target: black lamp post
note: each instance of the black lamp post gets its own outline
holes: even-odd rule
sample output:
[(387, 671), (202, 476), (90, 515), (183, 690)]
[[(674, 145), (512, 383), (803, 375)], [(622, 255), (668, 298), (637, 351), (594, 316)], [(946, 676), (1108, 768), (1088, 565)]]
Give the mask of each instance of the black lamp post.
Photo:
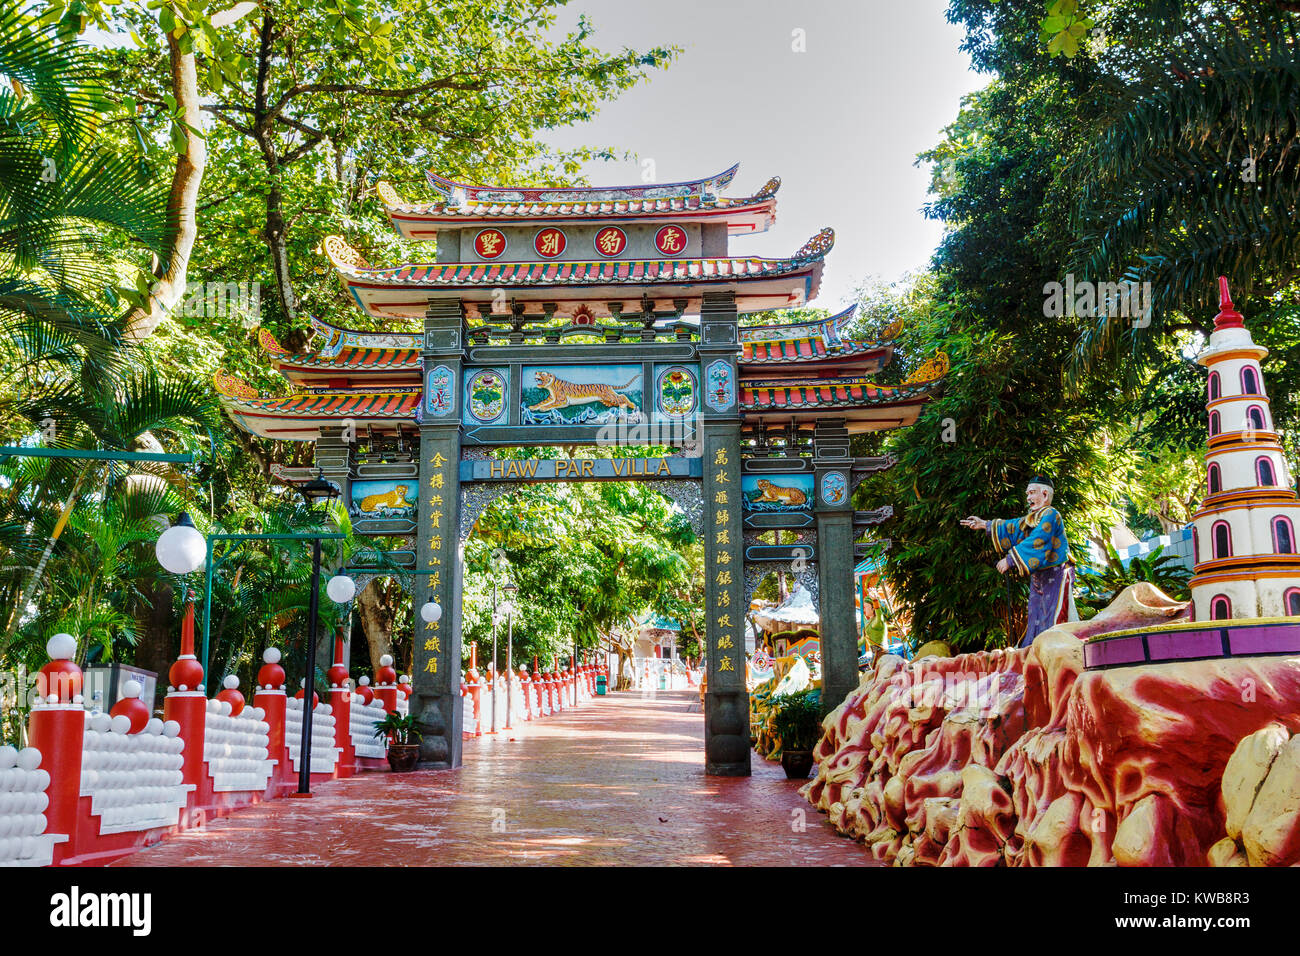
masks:
[[(304, 672), (299, 784), (296, 796), (310, 797), (310, 762), (312, 734), (315, 659), (317, 654), (320, 575), (322, 556), (321, 539), (317, 536), (313, 541), (313, 560), (311, 586), (309, 597), (309, 629)], [(336, 486), (323, 478), (323, 471), (318, 468), (318, 475), (298, 488), (309, 510), (318, 502), (329, 502), (337, 498), (340, 492)]]

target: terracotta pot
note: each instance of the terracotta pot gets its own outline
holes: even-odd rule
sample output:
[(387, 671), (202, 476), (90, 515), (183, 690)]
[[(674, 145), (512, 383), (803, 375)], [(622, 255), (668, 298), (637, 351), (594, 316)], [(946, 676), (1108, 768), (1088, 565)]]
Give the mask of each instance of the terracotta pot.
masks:
[(810, 772), (813, 762), (812, 750), (787, 750), (782, 753), (781, 763), (788, 779), (806, 779)]
[(392, 772), (399, 773), (409, 772), (415, 769), (420, 757), (420, 748), (418, 744), (410, 744), (402, 745), (390, 744), (387, 753), (387, 758)]

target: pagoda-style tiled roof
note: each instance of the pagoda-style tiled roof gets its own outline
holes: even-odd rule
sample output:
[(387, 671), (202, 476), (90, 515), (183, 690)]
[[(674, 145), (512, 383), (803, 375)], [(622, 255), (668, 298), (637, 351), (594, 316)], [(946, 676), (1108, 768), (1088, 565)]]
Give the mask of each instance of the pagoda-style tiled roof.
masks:
[(313, 330), (324, 339), (317, 353), (325, 357), (339, 356), (345, 348), (374, 349), (418, 350), (422, 348), (424, 340), (423, 335), (417, 332), (373, 332), (348, 329), (333, 325), (313, 317), (309, 320)]
[(670, 198), (706, 194), (725, 188), (734, 178), (739, 168), (739, 163), (722, 172), (706, 178), (667, 184), (645, 183), (629, 186), (607, 187), (523, 187), (477, 186), (450, 180), (431, 171), (426, 172), (429, 185), (449, 200), (454, 200), (459, 196), (468, 201), (481, 202), (576, 202), (621, 199)]
[(602, 303), (623, 298), (639, 302), (642, 288), (651, 287), (653, 297), (699, 299), (705, 287), (735, 291), (740, 312), (800, 304), (816, 296), (825, 257), (834, 245), (834, 232), (827, 227), (789, 258), (734, 257), (698, 259), (644, 259), (632, 260), (407, 264), (393, 267), (372, 267), (339, 236), (327, 237), (323, 247), (339, 275), (360, 306), (373, 316), (422, 315), (432, 299), (456, 296), (475, 301), (475, 289), (483, 299), (499, 288), (516, 301), (563, 301)]
[(767, 230), (775, 219), (775, 197), (782, 181), (774, 176), (759, 191), (748, 197), (719, 197), (715, 193), (733, 180), (738, 165), (711, 178), (678, 183), (604, 187), (522, 187), (476, 186), (457, 182), (429, 173), (429, 182), (442, 198), (431, 202), (408, 202), (387, 182), (379, 181), (375, 192), (387, 210), (396, 230), (407, 239), (434, 239), (439, 226), (460, 228), (485, 219), (504, 225), (514, 221), (533, 224), (623, 220), (642, 222), (725, 221), (731, 234), (748, 234)]
[[(401, 348), (338, 344), (323, 351), (292, 353), (284, 349), (267, 329), (260, 329), (259, 341), (279, 372), (296, 383), (323, 382), (363, 372), (369, 380), (413, 381), (418, 383), (418, 373), (421, 365), (420, 348), (413, 342), (410, 347)], [(368, 335), (327, 327), (333, 331), (363, 338)], [(385, 334), (384, 339), (393, 338)]]
[(852, 364), (866, 374), (873, 374), (888, 364), (902, 326), (901, 321), (896, 321), (883, 330), (878, 340), (856, 340), (843, 338), (842, 334), (856, 312), (856, 305), (828, 318), (788, 324), (772, 324), (742, 327), (739, 331), (742, 352), (740, 363), (742, 367), (798, 365), (810, 368)]
[(852, 432), (896, 427), (914, 422), (922, 406), (948, 373), (948, 358), (940, 352), (901, 385), (879, 385), (867, 379), (852, 377), (810, 379), (788, 378), (765, 380), (747, 380), (740, 383), (742, 412), (774, 421), (812, 417), (824, 412), (843, 413)]
[(769, 407), (814, 408), (855, 405), (867, 403), (892, 402), (927, 394), (929, 390), (927, 385), (897, 386), (880, 386), (865, 379), (828, 379), (805, 383), (779, 382), (742, 382), (742, 404), (744, 408), (757, 410)]
[(843, 357), (865, 356), (872, 352), (891, 349), (892, 343), (885, 342), (855, 342), (829, 347), (823, 338), (817, 337), (805, 339), (774, 342), (743, 343), (740, 363), (744, 365), (787, 364)]
[(414, 420), (422, 393), (418, 386), (385, 390), (317, 389), (281, 398), (261, 397), (257, 391), (237, 378), (218, 373), (213, 379), (222, 405), (233, 420), (247, 431), (265, 438), (288, 440), (315, 440), (321, 427), (340, 426), (346, 419), (359, 427)]

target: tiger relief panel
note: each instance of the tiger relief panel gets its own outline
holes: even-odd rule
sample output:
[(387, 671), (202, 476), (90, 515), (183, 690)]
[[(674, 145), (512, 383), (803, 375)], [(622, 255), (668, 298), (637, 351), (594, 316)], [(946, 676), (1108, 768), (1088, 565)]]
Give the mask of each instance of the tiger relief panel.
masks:
[(570, 365), (522, 366), (520, 423), (526, 425), (605, 425), (617, 423), (636, 424), (646, 421), (644, 398), (644, 369), (639, 363), (613, 365)]

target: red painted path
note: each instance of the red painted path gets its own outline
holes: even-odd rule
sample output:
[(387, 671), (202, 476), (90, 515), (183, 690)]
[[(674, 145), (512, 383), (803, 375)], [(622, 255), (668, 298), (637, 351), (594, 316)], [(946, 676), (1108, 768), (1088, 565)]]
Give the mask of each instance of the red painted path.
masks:
[(703, 721), (695, 692), (661, 692), (652, 700), (634, 692), (611, 695), (512, 731), (465, 741), (464, 767), (457, 771), (369, 774), (319, 785), (312, 800), (282, 799), (252, 807), (122, 859), (117, 866), (363, 865), (871, 865), (864, 849), (838, 836), (796, 792), (798, 783), (786, 780), (779, 766), (755, 757), (751, 778), (710, 778), (703, 773)]

